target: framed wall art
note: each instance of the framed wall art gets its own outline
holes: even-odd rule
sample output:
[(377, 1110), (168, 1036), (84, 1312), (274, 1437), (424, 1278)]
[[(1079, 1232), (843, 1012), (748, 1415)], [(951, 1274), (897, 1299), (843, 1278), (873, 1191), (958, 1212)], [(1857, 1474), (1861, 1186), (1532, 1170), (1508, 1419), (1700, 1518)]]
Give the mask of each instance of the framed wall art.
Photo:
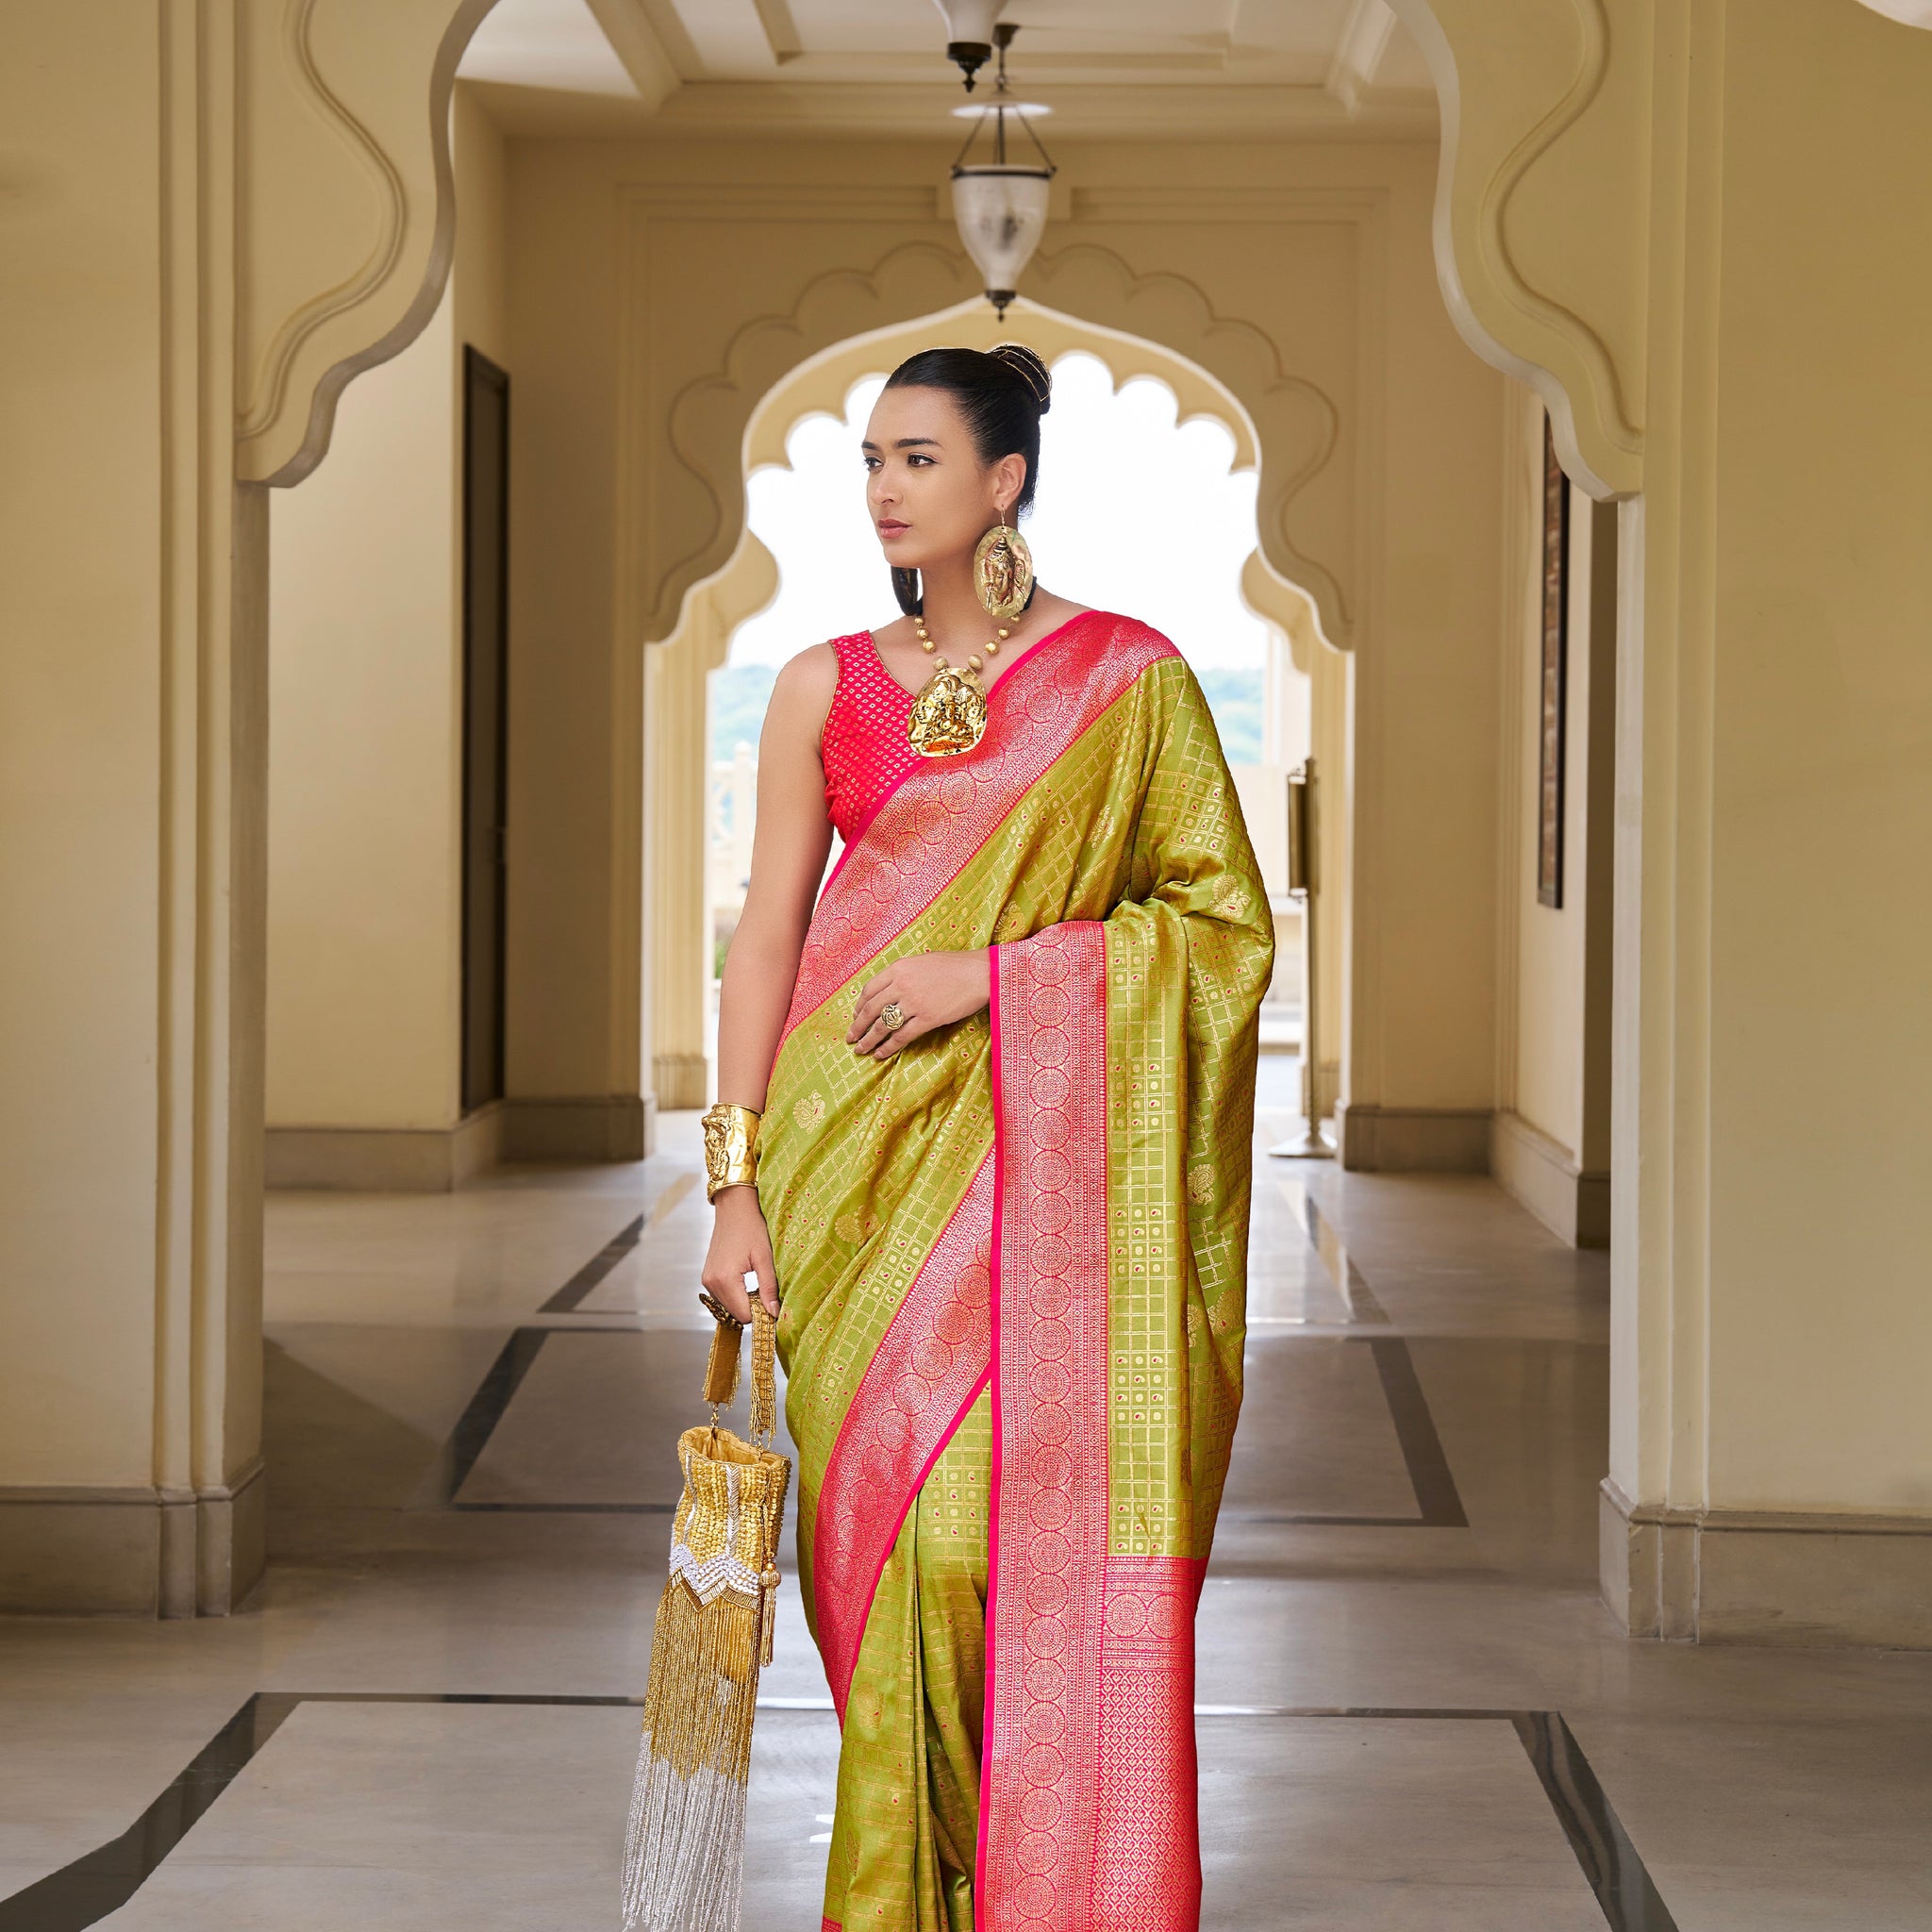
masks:
[(1555, 450), (1552, 425), (1545, 413), (1542, 460), (1541, 610), (1539, 694), (1539, 741), (1537, 894), (1540, 905), (1562, 907), (1566, 745), (1569, 485)]

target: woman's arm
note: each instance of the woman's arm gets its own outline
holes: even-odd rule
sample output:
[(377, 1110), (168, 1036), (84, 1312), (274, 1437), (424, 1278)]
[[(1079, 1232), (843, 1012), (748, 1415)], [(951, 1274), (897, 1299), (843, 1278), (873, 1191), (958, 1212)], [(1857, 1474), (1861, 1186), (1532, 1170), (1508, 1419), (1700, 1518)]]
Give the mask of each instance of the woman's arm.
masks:
[[(718, 1043), (718, 1099), (763, 1111), (771, 1069), (796, 982), (799, 958), (831, 841), (819, 742), (837, 680), (837, 657), (828, 643), (805, 651), (780, 668), (760, 736), (754, 857), (743, 910), (727, 952), (721, 983)], [(775, 1314), (779, 1302), (770, 1242), (754, 1185), (737, 1185), (719, 1191), (712, 1237), (701, 1275), (704, 1285), (741, 1320), (751, 1318), (744, 1276), (756, 1273), (761, 1300)]]

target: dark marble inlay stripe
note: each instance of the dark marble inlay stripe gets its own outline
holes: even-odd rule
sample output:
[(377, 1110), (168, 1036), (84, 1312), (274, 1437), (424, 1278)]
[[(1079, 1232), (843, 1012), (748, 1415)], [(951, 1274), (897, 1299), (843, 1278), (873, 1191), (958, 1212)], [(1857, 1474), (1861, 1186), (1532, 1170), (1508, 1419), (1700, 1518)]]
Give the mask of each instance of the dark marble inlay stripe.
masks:
[(641, 1213), (588, 1261), (542, 1304), (539, 1312), (550, 1313), (575, 1311), (595, 1287), (639, 1245), (645, 1224), (645, 1216)]
[[(1363, 1516), (1319, 1513), (1278, 1513), (1238, 1507), (1221, 1509), (1218, 1520), (1257, 1524), (1342, 1527), (1466, 1528), (1469, 1522), (1405, 1339), (1398, 1336), (1347, 1336), (1339, 1341), (1370, 1347), (1419, 1511), (1416, 1517)], [(1272, 1337), (1266, 1345), (1288, 1347), (1306, 1344), (1302, 1337)]]
[(1675, 1923), (1570, 1728), (1558, 1711), (1513, 1713), (1512, 1722), (1583, 1871), (1613, 1932), (1676, 1932)]
[(1405, 1340), (1377, 1337), (1369, 1341), (1424, 1523), (1433, 1527), (1466, 1527), (1469, 1522)]
[(458, 1504), (456, 1498), (546, 1340), (553, 1334), (642, 1333), (635, 1324), (598, 1325), (584, 1324), (559, 1328), (525, 1325), (513, 1330), (476, 1389), (420, 1487), (418, 1507), (465, 1509), (491, 1506)]
[[(300, 1703), (436, 1704), (586, 1707), (639, 1707), (642, 1697), (599, 1694), (262, 1691), (252, 1695), (128, 1830), (117, 1838), (0, 1902), (0, 1932), (84, 1932), (126, 1904)], [(1377, 1719), (1507, 1722), (1524, 1747), (1611, 1932), (1677, 1932), (1676, 1924), (1560, 1712), (1451, 1707), (1196, 1706), (1197, 1719)], [(829, 1699), (760, 1698), (761, 1709), (832, 1711)]]

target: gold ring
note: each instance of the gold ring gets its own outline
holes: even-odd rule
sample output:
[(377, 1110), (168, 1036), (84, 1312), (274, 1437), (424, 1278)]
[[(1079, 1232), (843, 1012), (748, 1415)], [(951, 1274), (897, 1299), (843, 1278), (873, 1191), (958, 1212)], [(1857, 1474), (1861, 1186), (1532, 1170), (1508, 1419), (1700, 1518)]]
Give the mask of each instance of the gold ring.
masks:
[(884, 1022), (889, 1032), (897, 1030), (904, 1024), (905, 1015), (897, 1001), (888, 1003), (881, 1010), (880, 1017)]

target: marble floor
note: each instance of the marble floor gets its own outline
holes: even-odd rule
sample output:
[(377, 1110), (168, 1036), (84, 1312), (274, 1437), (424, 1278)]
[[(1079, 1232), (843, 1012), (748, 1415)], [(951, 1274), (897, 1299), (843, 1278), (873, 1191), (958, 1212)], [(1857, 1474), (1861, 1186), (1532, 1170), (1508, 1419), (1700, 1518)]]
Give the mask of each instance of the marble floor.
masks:
[[(19, 1619), (0, 1624), (0, 1932), (335, 1932), (349, 1926), (553, 1932), (611, 1926), (651, 1615), (663, 1572), (676, 1432), (691, 1417), (707, 1328), (691, 1298), (707, 1232), (693, 1115), (664, 1120), (660, 1154), (637, 1167), (502, 1171), (453, 1196), (276, 1195), (269, 1208), (267, 1408), (272, 1568), (258, 1597), (235, 1618), (167, 1624)], [(1258, 1121), (1248, 1396), (1200, 1623), (1199, 1712), (1208, 1928), (1320, 1927), (1324, 1932), (1922, 1932), (1932, 1924), (1932, 1656), (1627, 1644), (1594, 1594), (1595, 1485), (1605, 1461), (1607, 1279), (1603, 1257), (1570, 1253), (1484, 1179), (1361, 1176), (1266, 1157), (1290, 1122), (1294, 1062), (1266, 1059)], [(794, 1593), (788, 1591), (756, 1746), (745, 1923), (762, 1932), (816, 1926), (837, 1733)]]

